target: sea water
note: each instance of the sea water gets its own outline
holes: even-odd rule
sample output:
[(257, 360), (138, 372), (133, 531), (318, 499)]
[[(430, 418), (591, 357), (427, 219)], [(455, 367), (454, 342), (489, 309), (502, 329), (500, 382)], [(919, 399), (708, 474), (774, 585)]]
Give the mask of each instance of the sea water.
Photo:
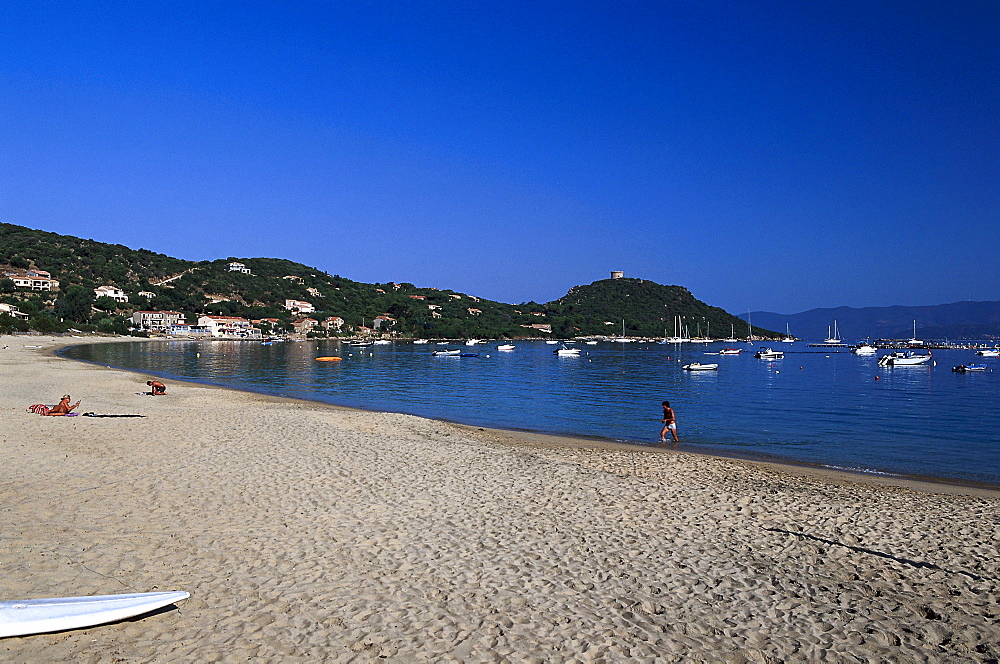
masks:
[[(802, 343), (773, 345), (786, 353), (782, 360), (754, 359), (755, 347), (742, 343), (742, 355), (712, 355), (727, 344), (601, 343), (595, 346), (574, 344), (582, 354), (568, 357), (554, 355), (555, 346), (536, 341), (515, 343), (515, 351), (498, 351), (495, 343), (450, 346), (479, 357), (432, 356), (442, 346), (405, 343), (357, 348), (332, 340), (263, 344), (253, 342), (191, 341), (80, 345), (62, 351), (66, 357), (177, 379), (374, 410), (406, 413), (481, 426), (582, 436), (651, 445), (658, 444), (662, 401), (669, 400), (676, 414), (682, 447), (711, 453), (805, 463), (849, 470), (1000, 485), (1000, 359), (979, 358), (970, 350), (935, 350), (933, 364), (913, 367), (879, 368), (876, 357), (858, 357), (843, 349), (811, 348)], [(985, 373), (954, 373), (951, 366), (976, 362), (989, 364)], [(719, 363), (719, 371), (689, 372), (681, 367), (688, 362)], [(316, 356), (341, 356), (341, 362), (316, 362)]]

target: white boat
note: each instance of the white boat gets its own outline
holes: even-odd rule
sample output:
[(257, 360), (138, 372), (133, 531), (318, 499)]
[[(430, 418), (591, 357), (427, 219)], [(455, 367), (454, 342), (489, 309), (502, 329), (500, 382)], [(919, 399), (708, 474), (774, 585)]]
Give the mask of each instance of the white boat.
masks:
[(770, 348), (762, 348), (754, 354), (754, 357), (760, 359), (782, 359), (784, 355), (784, 351), (775, 351)]
[(417, 339), (413, 340), (413, 345), (417, 345), (428, 344), (430, 340), (424, 339)]
[(833, 324), (833, 330), (831, 334), (829, 325), (828, 328), (828, 336), (823, 343), (828, 344), (841, 344), (841, 340), (837, 326), (837, 321), (835, 320)]
[(960, 373), (973, 372), (985, 372), (988, 367), (984, 364), (973, 364), (971, 365), (960, 365), (953, 367), (952, 371)]
[(590, 340), (585, 342), (586, 345), (597, 345), (598, 343), (598, 342), (594, 340)]
[(500, 351), (513, 351), (515, 348), (515, 346), (511, 344), (503, 344), (497, 346), (497, 350)]
[(983, 349), (976, 351), (976, 354), (983, 357), (1000, 357), (1000, 349)]
[(914, 319), (913, 324), (913, 336), (907, 341), (908, 345), (913, 346), (920, 346), (924, 345), (924, 341), (917, 339), (916, 334), (916, 322)]
[(477, 339), (468, 339), (465, 343), (465, 345), (469, 346), (473, 346), (478, 344), (482, 342), (481, 341)]
[(704, 364), (696, 362), (688, 364), (682, 366), (682, 370), (693, 371), (714, 371), (719, 369), (719, 364)]
[(373, 345), (391, 345), (392, 342), (389, 340), (376, 340)]
[(445, 349), (441, 350), (436, 350), (432, 352), (432, 356), (456, 356), (460, 355), (462, 351), (458, 349)]
[(560, 342), (557, 340), (547, 340), (544, 342), (548, 345), (556, 345)]
[(117, 621), (151, 612), (189, 598), (189, 593), (182, 591), (125, 594), (0, 601), (0, 637), (21, 636), (83, 628)]
[(576, 348), (561, 348), (553, 351), (556, 355), (561, 356), (577, 356), (581, 354), (581, 350)]
[(790, 333), (789, 326), (786, 322), (786, 334), (781, 341), (785, 343), (794, 343), (796, 339)]
[(742, 349), (732, 348), (726, 348), (719, 351), (719, 355), (738, 355), (742, 353)]
[(878, 361), (879, 366), (914, 366), (926, 364), (932, 359), (931, 353), (921, 354), (917, 354), (910, 351), (897, 351), (880, 357)]
[(862, 356), (874, 356), (877, 352), (877, 348), (867, 343), (858, 346), (852, 349), (851, 352), (857, 355)]

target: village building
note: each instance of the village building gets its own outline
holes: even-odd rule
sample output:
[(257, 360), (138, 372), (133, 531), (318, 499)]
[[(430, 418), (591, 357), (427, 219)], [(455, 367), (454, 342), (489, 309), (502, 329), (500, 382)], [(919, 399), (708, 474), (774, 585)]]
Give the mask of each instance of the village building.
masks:
[(295, 333), (305, 335), (314, 328), (319, 325), (319, 321), (311, 318), (303, 318), (297, 320), (292, 323)]
[(42, 270), (28, 269), (22, 269), (10, 267), (5, 267), (0, 270), (0, 278), (10, 278), (13, 282), (16, 288), (20, 288), (37, 291), (50, 291), (59, 288), (59, 282), (52, 279), (50, 273)]
[(94, 289), (95, 298), (105, 297), (109, 297), (117, 302), (124, 303), (128, 303), (128, 295), (123, 291), (117, 287), (104, 285)]
[(336, 332), (340, 332), (343, 327), (345, 322), (342, 318), (334, 316), (335, 317), (328, 317), (323, 321), (322, 326), (327, 330), (333, 330)]
[(228, 265), (228, 272), (238, 272), (246, 274), (251, 274), (251, 270), (244, 264), (239, 262), (230, 262)]
[(198, 320), (198, 326), (206, 329), (211, 336), (216, 337), (251, 338), (258, 338), (262, 336), (260, 330), (252, 326), (249, 320), (240, 317), (218, 316), (202, 315)]
[(317, 288), (309, 287), (305, 289), (308, 293), (314, 297), (325, 297)]
[(390, 316), (384, 314), (374, 318), (373, 323), (373, 327), (375, 330), (379, 330), (383, 328), (390, 328), (396, 324), (396, 320)]
[(467, 309), (467, 311), (470, 315), (475, 315), (477, 316), (483, 313), (481, 310), (477, 308), (471, 308), (471, 307)]
[(309, 302), (290, 299), (285, 299), (284, 309), (291, 311), (297, 311), (300, 313), (310, 313), (315, 312), (315, 307)]
[(29, 315), (20, 311), (16, 306), (4, 303), (0, 303), (0, 314), (6, 314), (14, 318), (26, 320), (29, 318)]
[(135, 311), (132, 315), (133, 327), (138, 329), (161, 332), (167, 332), (172, 325), (184, 324), (185, 320), (184, 314), (173, 311)]
[(148, 291), (139, 291), (137, 294), (138, 296), (148, 298), (146, 299), (151, 299), (155, 297), (156, 297), (156, 293)]
[(521, 325), (521, 327), (532, 329), (541, 332), (550, 333), (552, 332), (552, 328), (551, 324), (531, 324), (529, 325)]
[(305, 280), (301, 277), (293, 275), (287, 275), (282, 278), (293, 283), (300, 284), (304, 284)]

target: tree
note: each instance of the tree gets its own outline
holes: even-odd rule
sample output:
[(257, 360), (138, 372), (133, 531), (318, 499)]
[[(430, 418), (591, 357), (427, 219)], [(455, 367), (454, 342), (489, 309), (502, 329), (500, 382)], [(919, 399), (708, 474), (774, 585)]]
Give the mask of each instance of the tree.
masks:
[(93, 291), (81, 286), (69, 286), (62, 297), (58, 299), (55, 305), (55, 314), (64, 319), (84, 323), (89, 320), (94, 300)]

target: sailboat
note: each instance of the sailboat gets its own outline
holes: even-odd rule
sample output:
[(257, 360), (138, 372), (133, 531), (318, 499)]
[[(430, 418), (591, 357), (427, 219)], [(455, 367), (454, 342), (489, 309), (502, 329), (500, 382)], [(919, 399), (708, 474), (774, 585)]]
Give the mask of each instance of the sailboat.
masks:
[(782, 338), (782, 342), (789, 343), (793, 343), (796, 339), (790, 334), (788, 322), (786, 325), (786, 335)]
[(683, 343), (689, 340), (682, 336), (678, 336), (678, 328), (679, 324), (680, 316), (674, 316), (674, 336), (667, 338), (665, 338), (665, 342), (670, 343)]
[(630, 343), (635, 340), (627, 337), (626, 338), (625, 331), (625, 321), (623, 318), (622, 325), (622, 336), (613, 340), (614, 342), (623, 343)]
[(731, 334), (729, 338), (725, 339), (723, 339), (723, 341), (729, 343), (734, 343), (738, 341), (735, 337), (734, 326), (735, 325), (731, 323)]
[(824, 341), (825, 344), (841, 344), (841, 341), (838, 329), (837, 328), (837, 322), (838, 321), (834, 320), (833, 329), (832, 335), (828, 325), (828, 337)]
[(913, 337), (907, 341), (908, 345), (913, 346), (921, 346), (925, 343), (923, 341), (916, 338), (916, 323), (914, 319), (913, 324)]

